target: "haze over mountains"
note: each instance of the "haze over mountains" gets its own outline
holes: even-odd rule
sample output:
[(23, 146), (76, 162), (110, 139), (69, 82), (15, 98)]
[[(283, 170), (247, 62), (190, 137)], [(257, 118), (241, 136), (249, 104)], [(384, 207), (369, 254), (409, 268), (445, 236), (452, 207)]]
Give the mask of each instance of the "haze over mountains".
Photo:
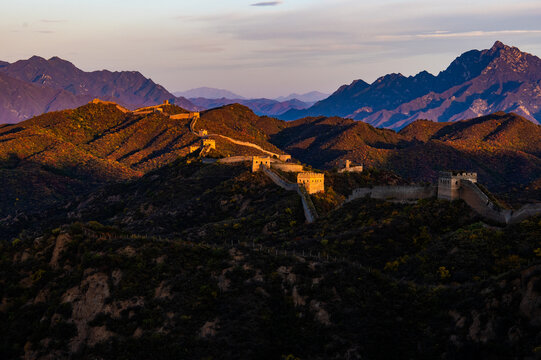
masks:
[(473, 50), (464, 53), (451, 63), (448, 68), (435, 76), (425, 71), (413, 76), (406, 77), (400, 74), (388, 74), (369, 84), (361, 80), (355, 80), (351, 84), (342, 86), (328, 98), (323, 100), (306, 110), (291, 110), (280, 117), (289, 120), (310, 116), (342, 116), (364, 121), (378, 127), (401, 128), (417, 119), (427, 119), (439, 122), (466, 119), (499, 111), (514, 112), (536, 123), (541, 122), (541, 59), (497, 41), (490, 49), (481, 51)]
[(181, 92), (173, 93), (178, 96), (183, 96), (189, 99), (193, 104), (204, 109), (209, 109), (229, 104), (238, 103), (246, 106), (253, 110), (257, 115), (278, 116), (292, 109), (296, 110), (300, 110), (308, 108), (316, 102), (329, 96), (330, 95), (315, 91), (302, 94), (293, 93), (287, 96), (282, 96), (275, 99), (263, 98), (247, 98), (236, 94), (228, 90), (205, 87), (203, 87)]
[(284, 101), (296, 99), (307, 103), (314, 103), (318, 101), (322, 100), (328, 97), (330, 95), (328, 94), (317, 91), (313, 91), (306, 93), (302, 94), (294, 93), (290, 94), (287, 96), (282, 96), (275, 99), (278, 101)]
[(235, 99), (245, 99), (245, 97), (241, 96), (230, 91), (229, 90), (212, 88), (208, 87), (201, 87), (183, 91), (178, 91), (173, 94), (177, 96), (182, 96), (188, 98), (195, 98), (218, 99), (222, 98)]
[(203, 109), (209, 109), (225, 105), (237, 103), (248, 107), (254, 111), (257, 115), (278, 116), (292, 109), (307, 109), (312, 103), (306, 103), (295, 99), (280, 101), (265, 98), (255, 99), (226, 99), (228, 98), (213, 99), (201, 98), (189, 98), (190, 102)]

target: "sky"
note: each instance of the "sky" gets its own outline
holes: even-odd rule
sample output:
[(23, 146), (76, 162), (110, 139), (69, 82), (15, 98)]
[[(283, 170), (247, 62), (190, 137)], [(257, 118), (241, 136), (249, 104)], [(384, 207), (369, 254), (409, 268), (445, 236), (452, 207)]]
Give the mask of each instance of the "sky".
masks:
[(301, 93), (315, 90), (330, 93), (342, 85), (360, 79), (371, 82), (388, 73), (401, 73), (407, 76), (426, 70), (434, 74), (445, 69), (453, 59), (468, 50), (490, 48), (496, 39), (541, 57), (541, 0), (535, 0), (292, 0), (272, 1), (246, 0), (69, 0), (9, 0), (9, 6), (4, 5), (0, 14), (0, 60), (12, 62), (38, 55), (47, 58), (57, 56), (70, 61), (83, 70), (137, 70), (173, 92), (204, 86), (227, 89), (246, 97), (277, 97), (294, 92)]

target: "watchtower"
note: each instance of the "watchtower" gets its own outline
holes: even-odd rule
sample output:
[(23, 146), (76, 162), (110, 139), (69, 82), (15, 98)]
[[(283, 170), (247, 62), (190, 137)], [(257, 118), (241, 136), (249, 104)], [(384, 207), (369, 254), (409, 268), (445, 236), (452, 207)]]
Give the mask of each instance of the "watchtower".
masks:
[(304, 186), (309, 194), (320, 192), (324, 192), (324, 173), (305, 172), (301, 172), (297, 174), (297, 184)]
[(263, 157), (253, 156), (252, 159), (252, 172), (256, 172), (260, 170), (262, 166), (270, 169), (270, 165), (271, 161), (270, 157)]
[(290, 161), (291, 159), (291, 155), (285, 154), (287, 155), (279, 155), (279, 160), (285, 162)]
[(340, 169), (339, 172), (362, 172), (363, 170), (363, 165), (351, 166), (352, 162), (349, 160), (344, 160), (343, 165), (344, 163), (344, 168)]
[(211, 139), (203, 139), (202, 142), (202, 147), (204, 148), (208, 146), (211, 149), (216, 149), (216, 147), (215, 140)]
[(438, 198), (448, 200), (457, 200), (460, 196), (459, 192), (461, 185), (461, 181), (469, 181), (473, 183), (477, 183), (477, 173), (472, 172), (458, 171), (442, 171), (439, 176), (438, 185)]

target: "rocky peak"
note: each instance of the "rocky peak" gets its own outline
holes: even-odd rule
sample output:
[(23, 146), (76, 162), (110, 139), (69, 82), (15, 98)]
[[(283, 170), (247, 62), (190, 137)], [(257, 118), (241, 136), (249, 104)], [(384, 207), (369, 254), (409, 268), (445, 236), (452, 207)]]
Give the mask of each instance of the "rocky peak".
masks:
[(493, 45), (490, 50), (492, 51), (496, 51), (502, 49), (509, 48), (508, 46), (504, 44), (500, 41), (496, 41)]
[(534, 75), (536, 78), (540, 78), (541, 74), (539, 72), (541, 69), (541, 59), (524, 52), (515, 47), (508, 46), (498, 41), (487, 51), (493, 58), (491, 62), (486, 67), (483, 72), (484, 75), (496, 71), (500, 78), (505, 78), (511, 74), (517, 74), (526, 73)]
[(353, 89), (357, 90), (364, 89), (370, 86), (369, 84), (364, 81), (360, 79), (356, 80), (354, 80), (351, 84), (347, 85), (343, 85), (339, 87), (335, 93), (332, 94), (334, 95), (339, 94), (344, 92), (353, 90)]
[(386, 85), (396, 81), (399, 80), (405, 79), (405, 77), (400, 73), (391, 73), (378, 78), (372, 85), (381, 84)]

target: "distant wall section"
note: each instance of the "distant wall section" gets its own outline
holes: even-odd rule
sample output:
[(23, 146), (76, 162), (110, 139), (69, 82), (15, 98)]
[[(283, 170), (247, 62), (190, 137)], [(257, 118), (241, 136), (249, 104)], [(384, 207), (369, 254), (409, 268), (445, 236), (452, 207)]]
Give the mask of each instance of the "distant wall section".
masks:
[(385, 200), (414, 200), (435, 197), (437, 192), (437, 187), (431, 185), (427, 186), (411, 185), (401, 185), (397, 186), (375, 186), (371, 188), (360, 188), (354, 189), (352, 193), (346, 201), (351, 201), (355, 199), (367, 197)]

